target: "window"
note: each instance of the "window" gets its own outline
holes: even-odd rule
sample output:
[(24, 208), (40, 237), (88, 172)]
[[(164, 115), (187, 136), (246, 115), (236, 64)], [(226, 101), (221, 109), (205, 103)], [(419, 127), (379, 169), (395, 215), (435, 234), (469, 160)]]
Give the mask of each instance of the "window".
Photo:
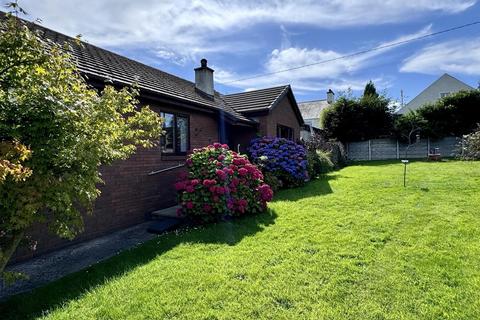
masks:
[(440, 94), (440, 98), (443, 98), (448, 96), (452, 93), (448, 92), (441, 92)]
[(281, 138), (285, 138), (293, 141), (294, 137), (293, 129), (289, 127), (281, 125), (277, 125), (277, 137)]
[(174, 154), (181, 155), (186, 154), (189, 149), (189, 120), (188, 116), (169, 113), (161, 113), (161, 115), (164, 119), (164, 123), (163, 128), (165, 132), (161, 139), (161, 149), (162, 153)]

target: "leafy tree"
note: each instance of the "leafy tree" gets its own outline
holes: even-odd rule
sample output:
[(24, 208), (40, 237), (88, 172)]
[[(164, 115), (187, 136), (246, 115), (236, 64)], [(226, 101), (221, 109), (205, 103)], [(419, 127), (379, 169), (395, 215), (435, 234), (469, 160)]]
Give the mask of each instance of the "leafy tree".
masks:
[(335, 139), (344, 142), (371, 139), (390, 135), (393, 127), (393, 116), (389, 106), (389, 100), (383, 96), (377, 94), (373, 85), (373, 91), (368, 89), (370, 82), (366, 87), (367, 94), (358, 99), (344, 96), (340, 98), (331, 106), (324, 110), (322, 117), (322, 126), (325, 130), (328, 138)]
[(137, 108), (137, 90), (126, 88), (117, 90), (111, 86), (106, 86), (101, 93), (90, 87), (80, 75), (69, 53), (70, 45), (82, 45), (78, 42), (63, 47), (44, 40), (28, 28), (26, 24), (12, 16), (0, 21), (0, 231), (0, 275), (28, 229), (35, 223), (46, 222), (51, 231), (61, 237), (72, 238), (83, 230), (81, 211), (91, 213), (93, 202), (100, 193), (96, 185), (102, 181), (99, 172), (100, 166), (109, 164), (118, 159), (125, 159), (134, 153), (138, 146), (153, 147), (161, 135), (162, 119), (147, 107)]
[(461, 136), (470, 133), (475, 130), (480, 122), (480, 90), (472, 90), (468, 91), (461, 91), (443, 98), (433, 104), (426, 105), (418, 109), (418, 115), (425, 121), (424, 130), (427, 135), (433, 138), (438, 138), (448, 136)]
[(398, 139), (404, 142), (408, 142), (410, 138), (414, 132), (425, 134), (426, 121), (421, 117), (417, 111), (412, 110), (407, 113), (402, 115), (397, 115), (394, 119), (394, 124), (393, 135)]
[(373, 82), (371, 80), (366, 84), (363, 95), (365, 97), (371, 96), (373, 97), (377, 97), (379, 96), (376, 90), (376, 88)]

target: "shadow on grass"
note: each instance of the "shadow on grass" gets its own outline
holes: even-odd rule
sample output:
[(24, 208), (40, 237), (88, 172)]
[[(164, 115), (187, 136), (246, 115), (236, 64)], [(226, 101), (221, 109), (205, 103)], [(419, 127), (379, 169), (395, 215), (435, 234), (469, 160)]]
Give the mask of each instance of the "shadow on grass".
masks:
[[(401, 163), (402, 156), (400, 156), (401, 159), (385, 160), (371, 160), (353, 161), (349, 162), (349, 166), (388, 166), (394, 164), (403, 164)], [(418, 163), (433, 164), (444, 163), (457, 160), (455, 158), (447, 157), (445, 157), (438, 161), (428, 161), (430, 160), (424, 158), (412, 159), (408, 159), (410, 164), (413, 163)]]
[(199, 243), (236, 245), (245, 237), (255, 234), (274, 224), (277, 215), (272, 209), (262, 214), (254, 215), (201, 227), (182, 230), (178, 232), (163, 235), (135, 248), (123, 252), (118, 255), (76, 273), (71, 274), (51, 283), (27, 293), (17, 295), (0, 304), (0, 319), (33, 319), (68, 302), (79, 298), (86, 293), (114, 278), (119, 277), (137, 267), (145, 264), (182, 243)]
[(329, 181), (334, 180), (341, 178), (346, 178), (337, 172), (333, 172), (318, 178), (309, 182), (305, 185), (297, 188), (292, 189), (288, 189), (282, 190), (275, 195), (274, 201), (296, 201), (307, 198), (314, 197), (321, 195), (326, 195), (334, 192), (333, 191), (330, 185)]

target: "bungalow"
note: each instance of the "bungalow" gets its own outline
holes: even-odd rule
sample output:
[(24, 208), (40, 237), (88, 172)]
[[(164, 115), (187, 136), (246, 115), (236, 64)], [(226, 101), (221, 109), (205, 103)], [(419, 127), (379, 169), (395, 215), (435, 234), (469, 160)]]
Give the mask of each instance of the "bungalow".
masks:
[[(150, 217), (151, 212), (174, 205), (177, 201), (173, 184), (182, 168), (187, 156), (192, 150), (217, 141), (228, 144), (232, 149), (244, 152), (252, 138), (258, 135), (275, 136), (298, 140), (303, 120), (290, 85), (288, 85), (234, 94), (224, 95), (214, 89), (214, 70), (209, 67), (206, 59), (202, 59), (200, 66), (194, 69), (195, 83), (84, 42), (78, 45), (70, 37), (35, 24), (28, 24), (44, 38), (59, 44), (71, 43), (72, 53), (79, 70), (91, 86), (100, 90), (108, 83), (118, 87), (126, 86), (136, 83), (140, 91), (139, 101), (141, 105), (148, 105), (165, 119), (164, 129), (166, 133), (156, 148), (142, 149), (130, 158), (101, 169), (104, 185), (100, 186), (101, 194), (95, 204), (94, 215), (84, 216), (85, 230), (74, 242), (83, 241), (143, 222)], [(21, 260), (62, 247), (71, 243), (48, 234), (45, 226), (37, 226), (28, 234), (38, 242), (37, 251), (18, 250), (15, 260)]]

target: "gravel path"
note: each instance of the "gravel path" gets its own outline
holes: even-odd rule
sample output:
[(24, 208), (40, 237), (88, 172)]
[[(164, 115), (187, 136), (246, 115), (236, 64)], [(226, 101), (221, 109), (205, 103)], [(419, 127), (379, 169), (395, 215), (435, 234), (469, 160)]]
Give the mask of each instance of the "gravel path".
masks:
[(149, 221), (144, 223), (98, 238), (73, 245), (48, 254), (43, 255), (24, 262), (7, 267), (7, 271), (12, 271), (21, 272), (30, 276), (28, 280), (18, 281), (11, 286), (5, 287), (0, 282), (0, 300), (3, 300), (12, 295), (23, 292), (28, 291), (69, 274), (79, 271), (85, 268), (115, 255), (120, 252), (138, 245), (156, 237), (157, 236), (146, 231), (156, 221)]

